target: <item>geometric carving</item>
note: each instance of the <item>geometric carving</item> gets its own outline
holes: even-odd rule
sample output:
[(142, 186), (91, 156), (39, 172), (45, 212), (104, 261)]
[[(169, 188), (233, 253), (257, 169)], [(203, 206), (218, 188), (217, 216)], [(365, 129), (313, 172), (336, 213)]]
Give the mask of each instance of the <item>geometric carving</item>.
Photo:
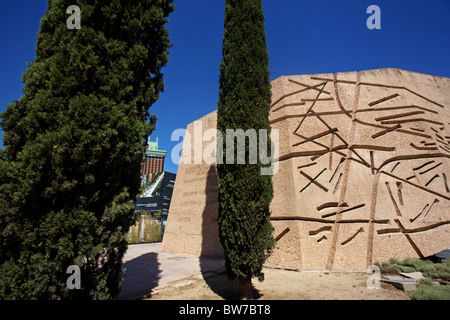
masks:
[(312, 178), (301, 170), (300, 169), (300, 174), (301, 174), (309, 180), (309, 183), (299, 192), (302, 192), (309, 187), (312, 183), (314, 184), (326, 192), (329, 190), (315, 180), (318, 178), (325, 170), (326, 172), (326, 168), (325, 167), (322, 171), (313, 178)]
[[(365, 270), (376, 261), (383, 261), (395, 256), (401, 259), (408, 257), (425, 257), (450, 247), (450, 194), (448, 178), (450, 169), (450, 79), (396, 69), (381, 69), (357, 72), (281, 77), (272, 82), (272, 104), (269, 117), (272, 129), (279, 129), (279, 171), (273, 176), (274, 196), (271, 206), (271, 219), (275, 229), (274, 236), (278, 241), (273, 253), (266, 263), (270, 266), (292, 269), (306, 269)], [(199, 253), (189, 248), (199, 248), (197, 234), (191, 237), (193, 217), (189, 223), (177, 218), (189, 216), (175, 189), (162, 247), (174, 252)], [(175, 188), (190, 190), (190, 185), (178, 186), (183, 183), (184, 165), (180, 165)], [(189, 214), (195, 217), (197, 208), (190, 208)], [(211, 122), (204, 130), (216, 127)], [(203, 119), (217, 117), (215, 112)]]
[[(283, 220), (298, 224), (308, 237), (300, 237), (302, 268), (345, 269), (363, 269), (376, 261), (385, 260), (390, 257), (425, 256), (447, 248), (450, 244), (450, 202), (448, 181), (450, 146), (449, 124), (450, 120), (450, 79), (419, 74), (397, 69), (383, 69), (353, 73), (341, 73), (333, 75), (294, 76), (278, 78), (273, 84), (273, 102), (270, 118), (272, 127), (289, 132), (280, 143), (280, 161), (287, 164), (280, 167), (279, 178), (274, 177), (275, 198), (272, 207), (272, 220), (277, 221)], [(292, 182), (294, 189), (302, 191), (291, 196), (284, 192), (276, 193), (289, 173), (293, 176)], [(294, 83), (313, 89), (290, 95)], [(280, 209), (286, 201), (295, 201), (294, 213)], [(276, 99), (278, 92), (282, 92), (283, 100)], [(303, 101), (303, 105), (294, 105), (295, 101)], [(308, 170), (321, 166), (326, 169)], [(295, 171), (289, 163), (295, 164)]]

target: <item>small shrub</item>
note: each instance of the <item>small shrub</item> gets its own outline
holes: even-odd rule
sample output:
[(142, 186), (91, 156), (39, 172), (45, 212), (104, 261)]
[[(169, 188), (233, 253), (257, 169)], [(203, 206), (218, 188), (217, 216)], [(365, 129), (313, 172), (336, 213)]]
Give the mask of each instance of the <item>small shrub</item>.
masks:
[(450, 279), (450, 259), (448, 259), (443, 263), (434, 263), (429, 260), (425, 260), (414, 258), (407, 258), (402, 261), (396, 258), (390, 258), (389, 261), (382, 263), (382, 268), (385, 273), (396, 271), (397, 273), (404, 272), (408, 273), (413, 272), (421, 272), (425, 275), (423, 276), (434, 279), (440, 278), (445, 279)]
[(390, 258), (388, 262), (383, 262), (381, 265), (383, 273), (390, 273), (394, 272), (398, 273), (403, 272), (409, 273), (410, 272), (422, 272), (425, 278), (421, 279), (418, 284), (416, 290), (411, 293), (411, 298), (415, 300), (450, 300), (450, 285), (441, 285), (434, 283), (432, 279), (450, 279), (450, 259), (448, 259), (443, 263), (434, 263), (430, 260), (413, 258), (407, 258), (402, 261), (396, 258)]
[(450, 300), (450, 285), (441, 285), (434, 283), (432, 279), (428, 278), (422, 278), (419, 282), (416, 290), (411, 293), (411, 298), (414, 300)]

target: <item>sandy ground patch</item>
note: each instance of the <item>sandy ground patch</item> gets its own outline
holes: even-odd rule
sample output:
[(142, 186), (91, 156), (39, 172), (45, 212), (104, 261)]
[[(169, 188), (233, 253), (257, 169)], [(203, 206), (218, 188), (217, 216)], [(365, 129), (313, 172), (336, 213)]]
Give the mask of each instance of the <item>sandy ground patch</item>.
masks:
[[(259, 295), (259, 300), (410, 300), (409, 295), (389, 285), (382, 284), (381, 289), (369, 289), (366, 284), (369, 274), (365, 273), (333, 272), (299, 272), (267, 268), (264, 270), (265, 276), (265, 281), (261, 283), (256, 280), (253, 282), (256, 294)], [(164, 287), (156, 289), (150, 300), (206, 300), (237, 299), (237, 281), (230, 282), (225, 275), (213, 272), (202, 274), (176, 281)]]

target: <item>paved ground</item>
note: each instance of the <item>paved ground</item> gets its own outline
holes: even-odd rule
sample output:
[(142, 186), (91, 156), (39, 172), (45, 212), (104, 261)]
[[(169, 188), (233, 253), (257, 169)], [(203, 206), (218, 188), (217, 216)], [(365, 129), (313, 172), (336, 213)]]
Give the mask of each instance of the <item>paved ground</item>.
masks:
[(123, 259), (123, 266), (126, 270), (124, 274), (124, 279), (122, 283), (122, 290), (119, 299), (126, 300), (138, 299), (150, 294), (152, 290), (165, 286), (174, 281), (195, 275), (210, 272), (218, 272), (224, 270), (224, 259), (201, 258), (197, 256), (161, 252), (161, 243), (152, 243), (150, 244), (144, 244), (130, 245)]

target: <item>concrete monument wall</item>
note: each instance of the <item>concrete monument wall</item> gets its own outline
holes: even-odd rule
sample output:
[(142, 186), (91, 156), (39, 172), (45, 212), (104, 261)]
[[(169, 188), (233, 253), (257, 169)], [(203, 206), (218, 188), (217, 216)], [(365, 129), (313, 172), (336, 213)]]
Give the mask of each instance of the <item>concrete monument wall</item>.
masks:
[[(358, 72), (280, 77), (272, 82), (273, 101), (270, 113), (271, 128), (279, 130), (279, 171), (273, 176), (274, 196), (271, 207), (277, 247), (267, 262), (267, 266), (304, 270), (364, 270), (375, 262), (391, 258), (425, 257), (450, 247), (450, 79), (396, 69), (381, 69)], [(163, 250), (210, 256), (221, 256), (222, 250), (217, 234), (217, 177), (214, 164), (180, 164), (163, 243)], [(216, 111), (201, 119), (203, 133), (216, 125)], [(183, 152), (195, 153), (192, 139), (183, 143)], [(198, 123), (187, 126), (190, 132), (200, 129)], [(210, 151), (212, 142), (206, 141), (202, 144)]]
[[(217, 219), (218, 215), (218, 183), (216, 167), (214, 163), (208, 164), (203, 161), (203, 150), (206, 154), (210, 149), (210, 156), (215, 157), (215, 137), (211, 141), (203, 140), (203, 133), (209, 129), (215, 129), (217, 122), (217, 113), (214, 112), (203, 117), (196, 122), (188, 125), (177, 173), (177, 179), (175, 183), (162, 245), (162, 251), (191, 254), (200, 256), (217, 257), (223, 257), (223, 250), (219, 240)], [(196, 141), (204, 141), (199, 145), (195, 145)]]

